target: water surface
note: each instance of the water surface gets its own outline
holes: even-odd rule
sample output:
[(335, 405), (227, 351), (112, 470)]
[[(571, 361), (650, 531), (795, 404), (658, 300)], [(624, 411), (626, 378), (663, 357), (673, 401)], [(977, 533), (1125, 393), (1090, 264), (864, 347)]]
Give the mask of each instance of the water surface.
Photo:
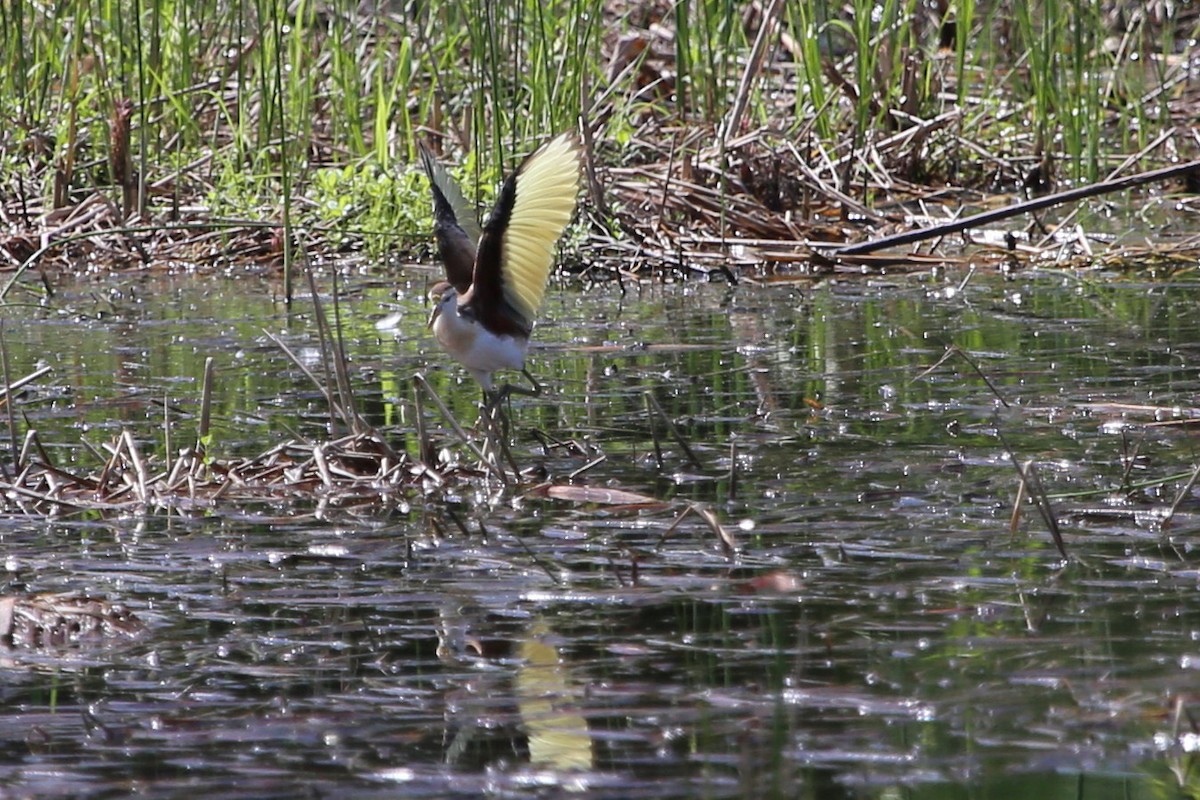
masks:
[[(0, 518), (8, 594), (75, 591), (122, 601), (149, 625), (139, 640), (4, 652), (0, 785), (22, 795), (295, 797), (298, 788), (350, 796), (813, 797), (1141, 797), (1178, 795), (1195, 737), (1187, 708), (1198, 659), (1196, 498), (1189, 492), (1166, 531), (1160, 521), (1194, 466), (1198, 283), (1139, 283), (1094, 273), (1026, 273), (1004, 278), (959, 273), (799, 284), (552, 287), (530, 366), (548, 393), (513, 401), (514, 457), (530, 474), (519, 487), (481, 479), (396, 503), (342, 510), (302, 498), (291, 501)], [(320, 358), (309, 302), (285, 310), (271, 276), (143, 277), (64, 286), (42, 307), (10, 308), (3, 329), (14, 378), (47, 363), (54, 371), (19, 397), (18, 436), (34, 427), (60, 464), (82, 474), (102, 467), (81, 442), (100, 448), (128, 428), (151, 460), (193, 443), (204, 359), (217, 359), (212, 451), (219, 459), (248, 458), (292, 436), (318, 441), (334, 433), (321, 394), (262, 331), (276, 333), (313, 366)], [(386, 278), (342, 277), (339, 309), (361, 409), (400, 449), (415, 450), (411, 375), (421, 370), (464, 425), (473, 422), (479, 390), (438, 352), (425, 328), (427, 275), (416, 268)], [(1032, 505), (1010, 526), (1018, 479), (1010, 454), (1036, 465), (1062, 527), (1069, 558), (1062, 558)], [(545, 485), (621, 489), (657, 502), (611, 505), (547, 498)], [(435, 439), (464, 462), (472, 459), (439, 414), (425, 408)], [(690, 447), (695, 463), (648, 405), (651, 392)], [(731, 556), (711, 524), (690, 507), (708, 510), (738, 547)], [(374, 322), (399, 310), (399, 331), (381, 334)]]

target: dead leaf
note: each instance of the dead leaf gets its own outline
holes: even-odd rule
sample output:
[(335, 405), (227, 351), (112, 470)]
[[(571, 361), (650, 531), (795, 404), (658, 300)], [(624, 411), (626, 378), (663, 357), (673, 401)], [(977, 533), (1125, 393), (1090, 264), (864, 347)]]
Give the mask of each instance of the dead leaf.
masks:
[(572, 485), (552, 485), (546, 488), (546, 496), (554, 499), (577, 503), (591, 503), (609, 505), (632, 505), (649, 504), (658, 505), (662, 502), (652, 497), (624, 490), (599, 487)]

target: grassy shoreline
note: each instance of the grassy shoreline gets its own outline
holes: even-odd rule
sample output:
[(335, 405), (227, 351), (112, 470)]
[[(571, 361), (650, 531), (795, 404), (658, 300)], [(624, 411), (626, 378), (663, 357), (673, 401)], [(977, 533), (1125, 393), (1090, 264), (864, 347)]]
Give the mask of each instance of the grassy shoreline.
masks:
[[(135, 14), (117, 4), (78, 0), (53, 7), (21, 0), (3, 7), (0, 82), (0, 185), (6, 186), (0, 260), (10, 270), (56, 261), (63, 267), (101, 253), (114, 267), (168, 263), (192, 268), (222, 260), (292, 264), (296, 246), (315, 252), (365, 251), (372, 256), (423, 251), (428, 225), (425, 187), (411, 166), (417, 136), (427, 138), (461, 164), (459, 177), (483, 196), (517, 157), (556, 130), (586, 127), (594, 182), (576, 241), (591, 262), (611, 259), (632, 270), (662, 266), (706, 273), (742, 268), (790, 269), (806, 264), (804, 242), (856, 239), (895, 229), (915, 202), (953, 208), (987, 193), (1035, 193), (1192, 158), (1197, 148), (1184, 121), (1195, 109), (1187, 69), (1197, 21), (1140, 4), (953, 3), (939, 15), (914, 2), (800, 4), (706, 0), (634, 5), (594, 0), (410, 5), (387, 2), (148, 2)], [(727, 246), (730, 239), (772, 242), (749, 252)]]

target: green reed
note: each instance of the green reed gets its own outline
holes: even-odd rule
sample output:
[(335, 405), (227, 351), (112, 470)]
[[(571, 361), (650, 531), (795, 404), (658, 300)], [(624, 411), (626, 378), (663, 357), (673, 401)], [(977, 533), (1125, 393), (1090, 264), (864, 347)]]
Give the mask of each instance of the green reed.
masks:
[(810, 125), (819, 137), (824, 140), (832, 139), (837, 129), (836, 108), (831, 102), (832, 90), (823, 74), (824, 52), (831, 40), (823, 7), (815, 3), (786, 3), (784, 9), (785, 19), (798, 47), (796, 62), (798, 89), (793, 124), (800, 126)]
[(1093, 4), (1075, 0), (1069, 4), (1016, 4), (1014, 18), (1015, 30), (1024, 61), (1024, 70), (1018, 70), (1016, 75), (1024, 75), (1024, 93), (1029, 110), (1028, 118), (1035, 134), (1033, 153), (1058, 152), (1067, 162), (1070, 178), (1092, 180), (1100, 177), (1101, 151), (1104, 145), (1107, 95), (1104, 86), (1111, 78), (1122, 74), (1128, 65), (1113, 62), (1104, 49), (1106, 35), (1100, 10)]
[[(0, 5), (0, 116), (15, 123), (0, 131), (0, 179), (64, 206), (109, 185), (109, 121), (118, 102), (134, 103), (132, 162), (141, 180), (137, 206), (153, 218), (161, 201), (145, 189), (169, 176), (176, 196), (205, 194), (239, 201), (239, 215), (293, 226), (320, 223), (382, 234), (411, 219), (412, 188), (395, 173), (411, 164), (421, 129), (443, 135), (450, 156), (462, 155), (476, 186), (491, 186), (512, 160), (555, 132), (576, 128), (581, 117), (604, 122), (598, 140), (617, 144), (653, 131), (652, 119), (669, 131), (718, 125), (729, 110), (756, 31), (757, 17), (734, 0), (678, 0), (658, 23), (673, 31), (673, 41), (649, 36), (646, 10), (586, 0), (398, 4), (396, 12), (359, 14), (357, 0), (194, 0), (64, 0), (58, 3), (13, 0)], [(1107, 30), (1113, 20), (1085, 0), (1015, 2), (1011, 20), (991, 4), (954, 0), (949, 6), (959, 32), (945, 58), (937, 50), (936, 26), (915, 24), (929, 10), (915, 0), (855, 0), (846, 4), (786, 2), (781, 27), (794, 49), (775, 36), (743, 120), (787, 135), (808, 129), (827, 153), (849, 140), (858, 148), (910, 122), (894, 111), (927, 118), (957, 103), (966, 110), (956, 135), (1006, 156), (1049, 152), (1065, 162), (1072, 178), (1091, 179), (1113, 161), (1112, 147), (1145, 145), (1171, 124), (1171, 92), (1158, 89), (1181, 78), (1177, 64), (1189, 35), (1170, 20), (1152, 23), (1140, 4), (1128, 5), (1128, 31)], [(665, 78), (657, 91), (642, 91), (635, 68), (608, 86), (606, 43), (637, 31), (656, 43), (645, 55)], [(334, 204), (317, 214), (301, 198)], [(334, 188), (355, 197), (311, 196)], [(940, 79), (956, 87), (941, 94)], [(383, 249), (393, 240), (371, 237)], [(316, 175), (338, 169), (336, 179)]]

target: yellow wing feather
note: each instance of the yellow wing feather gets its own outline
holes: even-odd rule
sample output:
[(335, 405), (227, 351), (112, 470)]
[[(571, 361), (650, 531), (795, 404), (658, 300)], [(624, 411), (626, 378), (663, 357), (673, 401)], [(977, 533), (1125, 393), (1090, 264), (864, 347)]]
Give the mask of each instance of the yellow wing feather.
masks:
[(554, 259), (554, 248), (573, 215), (580, 183), (580, 154), (577, 143), (571, 134), (562, 134), (546, 144), (524, 163), (516, 179), (516, 196), (509, 222), (504, 234), (502, 269), (505, 298), (525, 319), (532, 321), (543, 300), (545, 289)]

